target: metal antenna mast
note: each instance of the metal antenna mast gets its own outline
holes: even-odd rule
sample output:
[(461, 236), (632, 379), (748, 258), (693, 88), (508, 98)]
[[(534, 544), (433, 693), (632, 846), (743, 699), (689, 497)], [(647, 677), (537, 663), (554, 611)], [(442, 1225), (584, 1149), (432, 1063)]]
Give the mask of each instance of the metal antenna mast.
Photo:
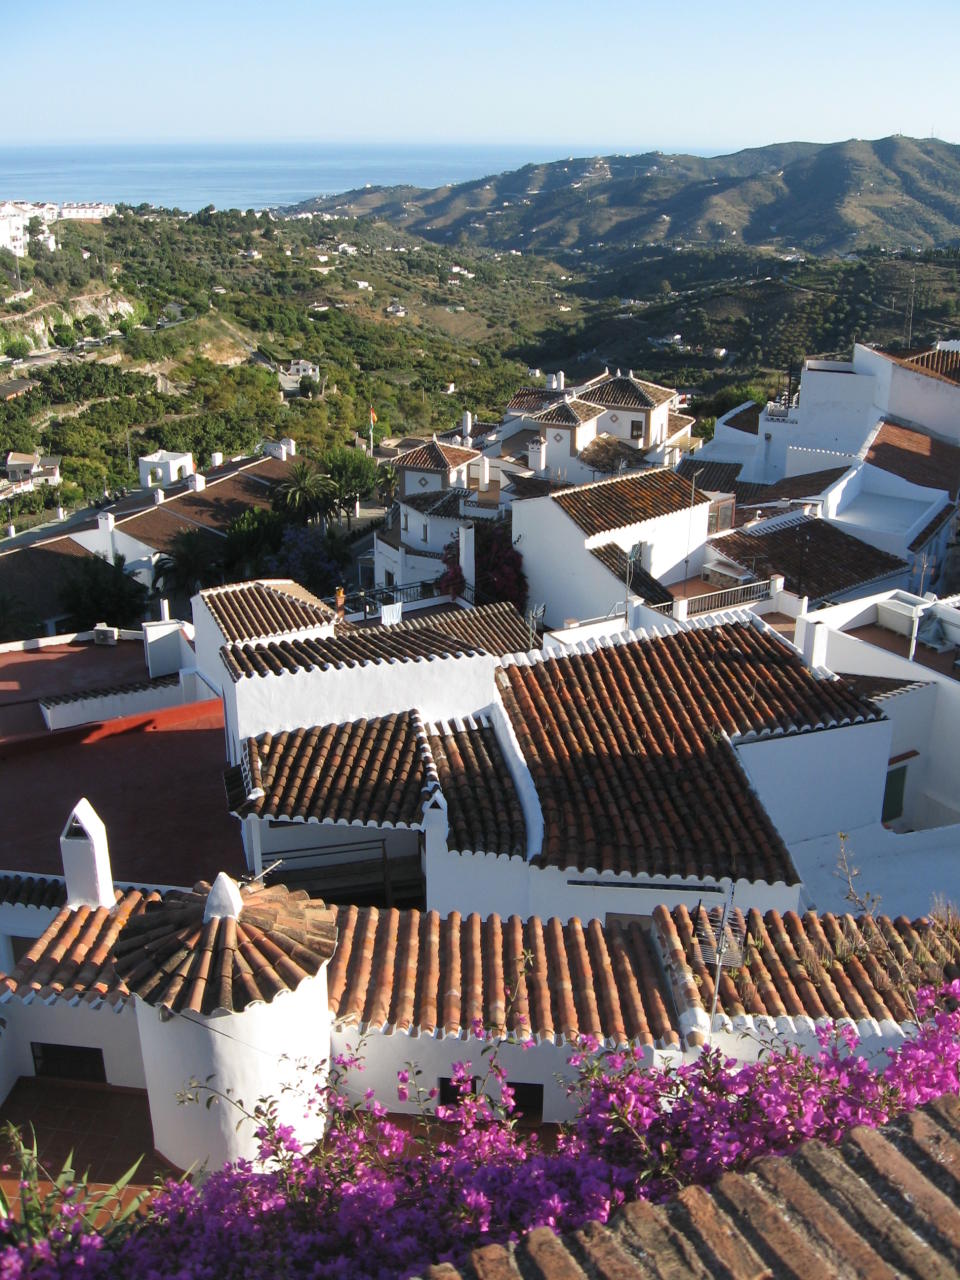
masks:
[(710, 1020), (710, 1033), (712, 1036), (718, 1003), (720, 972), (723, 967), (741, 967), (744, 958), (745, 926), (734, 919), (733, 908), (733, 893), (732, 889), (722, 909), (715, 909), (708, 913), (698, 906), (697, 915), (696, 936), (704, 963), (714, 967), (714, 986)]

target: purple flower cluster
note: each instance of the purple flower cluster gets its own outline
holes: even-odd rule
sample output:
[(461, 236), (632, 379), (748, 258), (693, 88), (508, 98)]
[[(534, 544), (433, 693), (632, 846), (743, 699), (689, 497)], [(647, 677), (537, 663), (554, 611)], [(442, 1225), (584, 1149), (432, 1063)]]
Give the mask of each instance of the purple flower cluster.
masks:
[[(259, 1109), (261, 1158), (257, 1166), (238, 1161), (199, 1184), (169, 1183), (153, 1196), (145, 1213), (112, 1229), (91, 1232), (74, 1194), (65, 1194), (39, 1230), (0, 1216), (0, 1280), (57, 1280), (78, 1275), (110, 1280), (217, 1280), (294, 1275), (318, 1278), (408, 1277), (441, 1260), (457, 1261), (483, 1243), (509, 1241), (542, 1224), (565, 1232), (591, 1220), (606, 1221), (619, 1203), (636, 1198), (661, 1199), (690, 1183), (711, 1183), (723, 1170), (739, 1168), (758, 1155), (783, 1153), (810, 1137), (836, 1144), (854, 1124), (881, 1125), (895, 1115), (960, 1088), (960, 982), (923, 994), (916, 1034), (889, 1054), (882, 1070), (856, 1054), (853, 1033), (823, 1034), (817, 1055), (774, 1051), (749, 1064), (724, 1059), (716, 1049), (676, 1068), (649, 1070), (632, 1050), (608, 1051), (586, 1042), (579, 1057), (577, 1120), (547, 1144), (517, 1124), (511, 1093), (493, 1052), (486, 1079), (474, 1090), (468, 1064), (457, 1067), (458, 1104), (434, 1107), (433, 1093), (420, 1090), (416, 1068), (398, 1073), (398, 1096), (422, 1099), (423, 1114), (402, 1125), (368, 1094), (364, 1106), (350, 1105), (336, 1085), (319, 1086), (315, 1100), (331, 1118), (320, 1147), (304, 1152), (291, 1128), (278, 1124), (273, 1105)], [(499, 1081), (500, 1102), (492, 1102), (485, 1090), (492, 1077)]]

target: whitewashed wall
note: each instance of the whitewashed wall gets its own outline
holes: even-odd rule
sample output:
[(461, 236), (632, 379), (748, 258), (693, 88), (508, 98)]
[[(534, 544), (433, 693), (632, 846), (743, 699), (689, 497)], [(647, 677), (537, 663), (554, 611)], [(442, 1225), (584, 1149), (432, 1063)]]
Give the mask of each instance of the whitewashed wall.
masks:
[[(302, 1088), (310, 1089), (317, 1079), (312, 1070), (329, 1061), (330, 1047), (326, 975), (323, 969), (314, 979), (305, 979), (295, 991), (278, 994), (269, 1004), (255, 1004), (241, 1013), (205, 1017), (188, 1013), (164, 1019), (158, 1010), (137, 999), (135, 1017), (139, 1030), (156, 1149), (182, 1170), (196, 1163), (213, 1170), (236, 1158), (255, 1159), (257, 1147), (253, 1123), (242, 1119), (239, 1110), (223, 1102), (210, 1106), (178, 1103), (177, 1097), (195, 1078), (225, 1092), (251, 1109), (262, 1097), (271, 1096), (278, 1100), (280, 1121), (294, 1125), (302, 1142), (321, 1136), (323, 1120), (315, 1115), (311, 1124), (305, 1121)], [(297, 1086), (285, 1093), (284, 1085)]]
[(8, 1023), (2, 1043), (4, 1062), (0, 1077), (6, 1076), (12, 1084), (18, 1076), (34, 1076), (31, 1042), (49, 1043), (100, 1048), (103, 1054), (107, 1082), (112, 1085), (143, 1089), (146, 1082), (135, 1013), (131, 1004), (124, 1005), (117, 1011), (108, 1004), (95, 1009), (85, 1002), (74, 1006), (61, 999), (48, 1004), (36, 999), (26, 1003), (15, 997), (0, 1005), (0, 1016)]
[(759, 741), (734, 744), (737, 755), (769, 816), (787, 844), (838, 831), (846, 831), (879, 820), (890, 752), (891, 726), (886, 720), (864, 724), (767, 738)]
[(225, 707), (235, 701), (236, 721), (230, 711), (229, 725), (241, 738), (307, 726), (382, 716), (416, 707), (426, 721), (469, 715), (491, 702), (494, 696), (494, 673), (499, 661), (491, 655), (477, 654), (458, 657), (437, 657), (414, 663), (396, 661), (363, 663), (353, 668), (288, 672), (280, 676), (250, 676), (224, 686)]

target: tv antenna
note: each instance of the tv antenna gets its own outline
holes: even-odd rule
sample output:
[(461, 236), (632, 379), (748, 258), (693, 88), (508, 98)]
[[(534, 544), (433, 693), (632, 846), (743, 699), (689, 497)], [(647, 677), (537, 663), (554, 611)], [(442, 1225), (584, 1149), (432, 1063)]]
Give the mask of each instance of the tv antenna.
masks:
[(718, 1003), (720, 973), (722, 968), (738, 968), (744, 963), (746, 927), (741, 916), (739, 922), (734, 916), (732, 888), (730, 894), (722, 908), (714, 908), (708, 912), (700, 904), (697, 909), (695, 934), (705, 966), (713, 966), (713, 997), (710, 1018), (710, 1033), (712, 1036)]
[(634, 544), (626, 555), (625, 572), (625, 626), (629, 626), (629, 597), (636, 563), (641, 560), (644, 543), (641, 541)]
[(540, 626), (543, 622), (545, 611), (545, 602), (531, 607), (528, 611), (526, 616), (528, 627), (529, 646), (531, 650), (536, 646), (536, 640)]

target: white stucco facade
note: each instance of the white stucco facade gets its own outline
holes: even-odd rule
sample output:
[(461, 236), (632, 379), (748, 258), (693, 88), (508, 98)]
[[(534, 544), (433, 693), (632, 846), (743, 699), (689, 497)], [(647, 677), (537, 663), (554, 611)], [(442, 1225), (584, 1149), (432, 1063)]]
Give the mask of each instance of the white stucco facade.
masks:
[[(330, 1056), (330, 1040), (326, 974), (323, 968), (316, 977), (304, 979), (294, 991), (281, 992), (268, 1004), (256, 1003), (239, 1013), (223, 1013), (206, 1016), (184, 1012), (172, 1016), (137, 999), (129, 1005), (138, 1032), (156, 1149), (180, 1169), (196, 1164), (214, 1170), (230, 1160), (257, 1156), (256, 1125), (225, 1100), (206, 1106), (209, 1088), (228, 1095), (250, 1112), (263, 1097), (276, 1098), (280, 1123), (293, 1124), (302, 1143), (321, 1136), (324, 1118), (313, 1111), (311, 1120), (304, 1119), (304, 1095), (318, 1082), (323, 1083)], [(199, 1104), (184, 1104), (180, 1099), (196, 1080), (201, 1083)]]

